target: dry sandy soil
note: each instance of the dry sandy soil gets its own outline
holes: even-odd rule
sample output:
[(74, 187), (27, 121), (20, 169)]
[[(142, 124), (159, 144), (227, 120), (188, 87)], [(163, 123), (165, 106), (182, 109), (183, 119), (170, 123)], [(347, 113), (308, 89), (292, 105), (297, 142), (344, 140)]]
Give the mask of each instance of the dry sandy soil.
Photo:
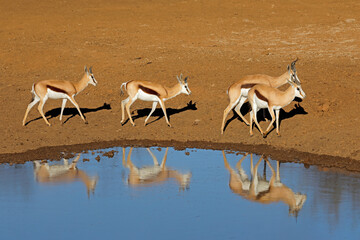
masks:
[[(184, 1), (166, 0), (74, 1), (44, 0), (38, 1), (0, 0), (0, 85), (1, 105), (0, 112), (1, 134), (0, 155), (1, 161), (14, 161), (28, 158), (53, 156), (55, 152), (79, 150), (122, 144), (149, 145), (174, 145), (178, 147), (224, 148), (279, 155), (281, 159), (291, 161), (295, 160), (313, 163), (322, 159), (347, 165), (359, 163), (360, 157), (359, 103), (360, 97), (360, 17), (360, 2), (356, 0), (332, 1), (327, 0), (311, 1), (256, 1), (190, 0)], [(227, 87), (245, 75), (261, 73), (278, 76), (285, 72), (288, 64), (297, 57), (301, 59), (297, 63), (297, 70), (307, 97), (299, 104), (294, 102), (287, 106), (281, 114), (281, 137), (277, 137), (274, 130), (264, 140), (256, 129), (253, 137), (249, 137), (249, 129), (234, 113), (230, 113), (224, 136), (219, 134), (223, 112), (228, 103)], [(162, 112), (157, 110), (147, 126), (142, 126), (152, 103), (137, 101), (132, 107), (136, 127), (132, 127), (129, 122), (121, 127), (120, 84), (130, 80), (151, 80), (170, 86), (176, 84), (176, 76), (182, 73), (189, 76), (189, 86), (193, 94), (189, 96), (181, 95), (165, 103), (173, 128), (167, 127)], [(97, 87), (90, 86), (76, 97), (89, 124), (84, 124), (73, 106), (68, 103), (62, 125), (59, 119), (61, 100), (48, 100), (44, 109), (52, 126), (48, 128), (35, 107), (30, 113), (26, 127), (22, 127), (22, 120), (31, 96), (30, 92), (33, 82), (46, 79), (60, 79), (77, 81), (82, 77), (84, 65), (92, 65), (94, 74), (99, 83)], [(262, 121), (263, 129), (269, 123)]]

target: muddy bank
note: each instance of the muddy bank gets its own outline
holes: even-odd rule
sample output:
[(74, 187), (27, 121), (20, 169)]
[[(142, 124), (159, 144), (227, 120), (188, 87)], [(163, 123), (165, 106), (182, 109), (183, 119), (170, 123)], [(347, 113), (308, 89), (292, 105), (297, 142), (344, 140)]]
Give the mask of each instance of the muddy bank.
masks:
[[(73, 157), (75, 153), (82, 152), (92, 151), (99, 157), (98, 162), (102, 159), (113, 158), (115, 153), (114, 150), (107, 151), (103, 149), (120, 146), (125, 147), (173, 147), (177, 150), (183, 150), (191, 148), (235, 151), (241, 153), (254, 153), (270, 157), (273, 159), (283, 162), (292, 162), (304, 164), (304, 166), (315, 165), (324, 169), (329, 169), (333, 168), (339, 170), (344, 170), (350, 172), (360, 172), (360, 162), (352, 159), (337, 157), (326, 155), (320, 155), (297, 151), (295, 150), (274, 149), (273, 147), (265, 145), (255, 145), (238, 144), (234, 143), (228, 144), (208, 142), (190, 141), (185, 142), (171, 141), (134, 140), (127, 140), (123, 141), (114, 141), (90, 143), (64, 146), (48, 147), (43, 147), (36, 150), (30, 150), (24, 153), (6, 154), (0, 154), (0, 164), (8, 163), (13, 164), (22, 164), (28, 161), (37, 160), (58, 160), (64, 157), (66, 158)], [(101, 152), (95, 151), (101, 149), (103, 150)]]

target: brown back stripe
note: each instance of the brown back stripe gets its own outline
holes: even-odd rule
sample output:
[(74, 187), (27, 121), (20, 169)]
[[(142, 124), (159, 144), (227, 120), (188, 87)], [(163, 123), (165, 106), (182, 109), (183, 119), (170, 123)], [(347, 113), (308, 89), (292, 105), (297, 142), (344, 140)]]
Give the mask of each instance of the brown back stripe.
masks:
[(58, 92), (60, 92), (66, 94), (68, 93), (64, 90), (53, 86), (47, 85), (46, 86), (46, 87), (53, 91)]
[(143, 91), (148, 94), (155, 95), (159, 97), (160, 95), (159, 93), (154, 90), (151, 89), (143, 86), (141, 85), (139, 85), (139, 88)]
[(258, 90), (255, 90), (255, 93), (257, 97), (261, 100), (268, 102), (268, 99), (261, 94)]
[(240, 87), (243, 88), (251, 88), (255, 85), (257, 84), (244, 84)]

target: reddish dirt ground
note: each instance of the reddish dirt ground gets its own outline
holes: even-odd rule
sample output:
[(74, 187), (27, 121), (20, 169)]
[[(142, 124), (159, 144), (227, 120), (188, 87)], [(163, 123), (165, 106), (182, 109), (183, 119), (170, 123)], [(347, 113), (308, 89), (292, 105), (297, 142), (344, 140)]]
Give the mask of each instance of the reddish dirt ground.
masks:
[[(2, 132), (0, 139), (0, 157), (9, 161), (16, 158), (12, 153), (39, 152), (51, 153), (58, 150), (108, 146), (118, 143), (171, 144), (178, 146), (211, 148), (215, 146), (229, 148), (244, 148), (256, 152), (267, 151), (271, 154), (281, 152), (284, 160), (300, 159), (306, 155), (310, 159), (322, 158), (347, 163), (360, 160), (359, 102), (360, 98), (360, 43), (360, 5), (359, 1), (237, 1), (189, 1), (148, 0), (130, 1), (52, 1), (0, 1), (0, 90), (1, 97), (0, 120)], [(301, 59), (297, 63), (297, 72), (307, 96), (299, 105), (295, 101), (283, 109), (281, 127), (282, 137), (277, 137), (274, 130), (264, 140), (256, 129), (253, 137), (249, 137), (249, 128), (233, 113), (229, 113), (229, 121), (224, 135), (219, 135), (223, 112), (228, 103), (227, 87), (245, 75), (261, 73), (278, 76), (285, 72), (288, 64), (297, 57)], [(169, 86), (176, 84), (176, 76), (182, 73), (189, 76), (190, 96), (182, 95), (165, 102), (173, 128), (167, 127), (161, 111), (157, 110), (146, 127), (142, 125), (152, 103), (137, 101), (132, 107), (136, 127), (132, 127), (129, 122), (121, 127), (120, 90), (121, 83), (131, 80), (150, 80)], [(46, 79), (59, 79), (77, 81), (81, 78), (85, 64), (92, 65), (94, 74), (99, 83), (97, 87), (90, 86), (76, 97), (89, 124), (84, 124), (73, 106), (68, 103), (62, 125), (59, 119), (61, 100), (48, 100), (44, 109), (52, 126), (48, 128), (35, 106), (30, 113), (26, 127), (22, 127), (22, 120), (31, 96), (30, 92), (33, 82)], [(269, 123), (262, 121), (263, 129)]]

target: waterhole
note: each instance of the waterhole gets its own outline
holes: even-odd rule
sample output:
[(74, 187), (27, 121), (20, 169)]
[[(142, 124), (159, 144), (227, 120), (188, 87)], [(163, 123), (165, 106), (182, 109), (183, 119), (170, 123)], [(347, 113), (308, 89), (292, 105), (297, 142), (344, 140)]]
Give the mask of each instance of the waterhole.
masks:
[(59, 161), (40, 159), (17, 165), (0, 164), (0, 239), (177, 239), (259, 239), (263, 238), (278, 239), (356, 239), (360, 233), (360, 175), (335, 169), (322, 168), (293, 163), (282, 163), (268, 157), (249, 153), (194, 149), (179, 151), (172, 148), (142, 148), (118, 147), (114, 148), (76, 153)]

